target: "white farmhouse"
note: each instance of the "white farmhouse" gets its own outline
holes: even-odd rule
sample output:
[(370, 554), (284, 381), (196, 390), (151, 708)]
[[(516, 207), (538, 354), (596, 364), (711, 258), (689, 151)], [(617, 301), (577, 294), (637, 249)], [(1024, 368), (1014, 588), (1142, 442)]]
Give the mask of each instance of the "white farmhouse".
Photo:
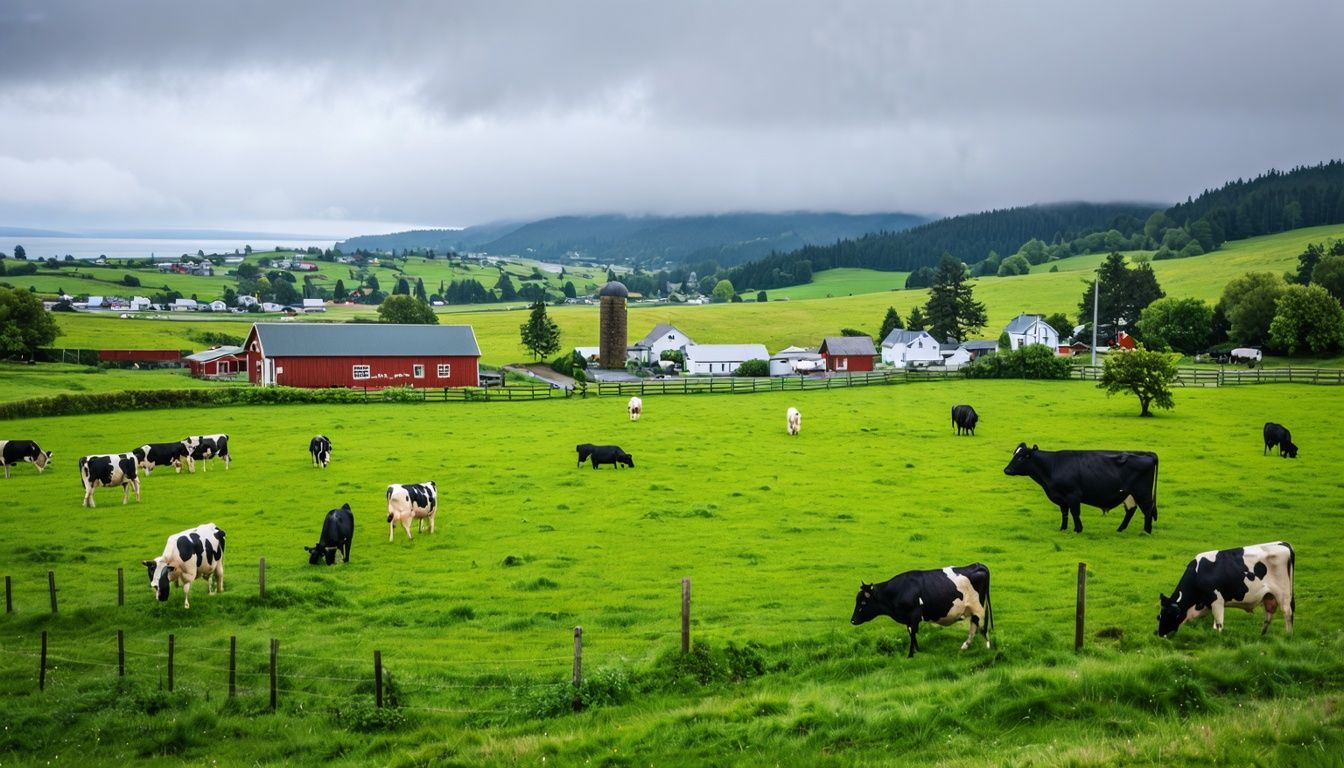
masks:
[(134, 296), (130, 302), (130, 309), (133, 311), (140, 311), (149, 309), (151, 305), (150, 299), (142, 296)]
[(261, 311), (266, 312), (280, 312), (286, 309), (282, 305), (272, 302), (261, 302)]
[(941, 344), (925, 331), (914, 331), (894, 328), (881, 342), (881, 359), (883, 363), (899, 368), (910, 366), (922, 366), (942, 363)]
[(794, 346), (790, 346), (778, 351), (769, 358), (769, 370), (770, 376), (781, 376), (798, 375), (821, 372), (825, 370), (825, 360), (816, 350)]
[(650, 363), (660, 360), (663, 352), (674, 350), (682, 350), (695, 342), (674, 326), (664, 323), (659, 323), (642, 339), (629, 347), (628, 352), (628, 357), (643, 363)]
[(170, 305), (170, 309), (174, 311), (194, 311), (198, 309), (198, 303), (195, 299), (181, 298), (176, 298)]
[(686, 364), (686, 373), (693, 375), (731, 375), (744, 361), (755, 359), (769, 361), (769, 354), (763, 344), (692, 344), (685, 348)]
[(1048, 347), (1053, 351), (1057, 351), (1059, 343), (1059, 336), (1057, 331), (1045, 322), (1042, 315), (1030, 314), (1020, 314), (1008, 323), (1003, 332), (1008, 335), (1011, 349), (1016, 350), (1024, 345), (1037, 344), (1042, 344)]

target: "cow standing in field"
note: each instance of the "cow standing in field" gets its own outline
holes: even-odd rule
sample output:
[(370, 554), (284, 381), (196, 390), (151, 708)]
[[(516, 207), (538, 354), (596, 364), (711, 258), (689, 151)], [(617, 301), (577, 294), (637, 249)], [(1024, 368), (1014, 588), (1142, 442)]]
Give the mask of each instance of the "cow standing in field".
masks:
[(326, 468), (329, 462), (332, 449), (330, 440), (325, 435), (317, 435), (310, 440), (310, 453), (312, 457), (312, 461), (315, 466)]
[(609, 464), (618, 469), (623, 465), (634, 469), (633, 457), (618, 446), (612, 445), (589, 445), (588, 455), (593, 469), (597, 469), (604, 464)]
[(917, 632), (920, 621), (930, 621), (945, 627), (969, 616), (970, 631), (960, 649), (967, 650), (979, 629), (983, 629), (986, 647), (990, 647), (989, 633), (992, 627), (992, 612), (990, 600), (990, 572), (986, 565), (976, 563), (963, 567), (947, 567), (935, 570), (908, 571), (879, 584), (861, 583), (850, 624), (859, 625), (884, 614), (907, 627), (910, 642), (907, 658), (912, 658), (918, 649)]
[(354, 529), (354, 518), (348, 502), (340, 508), (329, 511), (324, 520), (318, 543), (313, 547), (304, 547), (310, 556), (309, 563), (314, 566), (324, 559), (327, 565), (334, 564), (337, 553), (343, 554), (343, 561), (348, 564)]
[(1224, 625), (1224, 611), (1227, 606), (1242, 608), (1251, 613), (1257, 605), (1263, 605), (1265, 612), (1261, 635), (1266, 633), (1277, 609), (1282, 608), (1286, 632), (1292, 634), (1295, 605), (1293, 582), (1296, 555), (1288, 542), (1277, 542), (1198, 554), (1187, 566), (1172, 596), (1161, 594), (1157, 635), (1164, 637), (1174, 634), (1182, 624), (1212, 611), (1214, 630), (1221, 631)]
[(36, 442), (28, 440), (0, 440), (0, 465), (3, 465), (6, 480), (10, 477), (10, 466), (23, 462), (32, 463), (37, 469), (40, 475), (51, 461), (52, 452), (43, 452)]
[(1282, 425), (1272, 422), (1268, 422), (1264, 425), (1263, 432), (1264, 450), (1262, 455), (1267, 454), (1270, 449), (1277, 445), (1280, 457), (1297, 459), (1298, 447), (1292, 442), (1290, 431)]
[(189, 594), (192, 583), (198, 578), (205, 577), (209, 594), (223, 591), (223, 561), (225, 533), (212, 522), (169, 536), (162, 555), (155, 559), (142, 561), (149, 574), (149, 585), (160, 603), (168, 600), (170, 583), (174, 582), (180, 585), (184, 594), (184, 608), (189, 609)]
[(140, 482), (137, 472), (138, 461), (134, 453), (91, 455), (82, 457), (77, 461), (82, 483), (85, 491), (83, 506), (96, 507), (93, 499), (94, 489), (100, 486), (121, 486), (123, 490), (123, 504), (128, 503), (129, 491), (134, 490), (138, 503), (141, 499)]
[(389, 533), (389, 543), (394, 540), (395, 527), (399, 522), (405, 530), (408, 540), (412, 540), (411, 527), (412, 519), (418, 520), (418, 532), (422, 532), (427, 518), (431, 534), (435, 532), (435, 516), (437, 508), (437, 492), (435, 483), (431, 481), (425, 483), (405, 485), (397, 484), (389, 485), (387, 490)]
[(180, 474), (183, 462), (187, 463), (189, 471), (194, 471), (194, 460), (185, 442), (172, 443), (145, 444), (131, 452), (136, 456), (139, 468), (143, 470), (147, 476), (151, 474), (153, 469), (161, 465), (172, 465), (175, 469), (176, 473)]
[(1144, 511), (1144, 531), (1151, 534), (1153, 521), (1157, 518), (1157, 482), (1158, 456), (1151, 452), (1092, 451), (1043, 451), (1034, 445), (1029, 448), (1021, 442), (1004, 470), (1005, 475), (1030, 477), (1042, 487), (1048, 498), (1061, 509), (1061, 531), (1067, 529), (1068, 517), (1072, 514), (1075, 532), (1081, 532), (1080, 508), (1082, 504), (1099, 507), (1104, 513), (1123, 504), (1126, 513), (1117, 531), (1125, 531), (1137, 507)]
[(963, 404), (954, 406), (951, 411), (952, 422), (958, 436), (964, 433), (974, 436), (975, 431), (975, 427), (978, 421), (978, 415), (972, 406)]
[[(230, 468), (231, 458), (229, 451), (229, 438), (227, 434), (216, 434), (212, 435), (191, 436), (183, 440), (191, 452), (192, 461), (209, 461), (218, 456), (223, 459), (226, 470)], [(208, 471), (208, 465), (203, 465), (203, 471)]]
[(642, 413), (642, 399), (636, 396), (632, 396), (628, 403), (628, 408), (629, 416), (631, 421), (638, 421)]
[(786, 412), (786, 426), (787, 434), (794, 436), (800, 434), (801, 430), (801, 413), (794, 407), (789, 407)]

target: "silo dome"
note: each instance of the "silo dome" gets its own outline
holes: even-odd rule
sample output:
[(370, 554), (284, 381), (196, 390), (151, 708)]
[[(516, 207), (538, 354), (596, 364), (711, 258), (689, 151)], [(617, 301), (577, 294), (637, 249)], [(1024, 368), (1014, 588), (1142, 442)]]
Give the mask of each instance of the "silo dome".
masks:
[(622, 283), (618, 281), (610, 281), (601, 288), (598, 295), (601, 297), (610, 296), (628, 298), (629, 292), (627, 287)]

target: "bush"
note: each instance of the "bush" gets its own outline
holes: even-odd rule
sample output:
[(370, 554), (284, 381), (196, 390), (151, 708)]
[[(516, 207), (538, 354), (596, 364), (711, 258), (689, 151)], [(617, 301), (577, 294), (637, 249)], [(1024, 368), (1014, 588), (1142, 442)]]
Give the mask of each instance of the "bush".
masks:
[(1026, 345), (1015, 351), (1003, 352), (978, 358), (960, 370), (969, 378), (1019, 378), (1042, 379), (1068, 379), (1071, 367), (1067, 358), (1057, 356), (1051, 348), (1038, 344)]
[(629, 699), (633, 688), (632, 679), (625, 671), (614, 668), (605, 668), (585, 677), (577, 689), (568, 681), (532, 689), (525, 689), (530, 692), (519, 700), (519, 707), (527, 718), (550, 718), (589, 708), (621, 704)]
[(242, 346), (244, 342), (244, 338), (236, 335), (213, 331), (197, 331), (189, 334), (188, 337), (193, 341), (206, 346)]
[(348, 389), (306, 389), (286, 387), (237, 387), (233, 388), (187, 390), (135, 390), (118, 392), (79, 394), (65, 394), (0, 404), (0, 419), (7, 419), (164, 408), (313, 403), (361, 403), (366, 401), (364, 391)]
[(745, 377), (769, 377), (769, 366), (768, 361), (759, 359), (746, 360), (735, 370), (733, 375)]

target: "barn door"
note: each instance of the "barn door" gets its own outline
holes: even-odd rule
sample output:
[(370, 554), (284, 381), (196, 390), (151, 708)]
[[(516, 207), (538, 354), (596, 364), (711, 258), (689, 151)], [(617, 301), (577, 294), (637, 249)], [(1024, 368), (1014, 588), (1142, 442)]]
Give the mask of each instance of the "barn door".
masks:
[(268, 358), (263, 360), (263, 371), (262, 384), (265, 386), (272, 386), (276, 384), (276, 379), (275, 364), (274, 360)]

